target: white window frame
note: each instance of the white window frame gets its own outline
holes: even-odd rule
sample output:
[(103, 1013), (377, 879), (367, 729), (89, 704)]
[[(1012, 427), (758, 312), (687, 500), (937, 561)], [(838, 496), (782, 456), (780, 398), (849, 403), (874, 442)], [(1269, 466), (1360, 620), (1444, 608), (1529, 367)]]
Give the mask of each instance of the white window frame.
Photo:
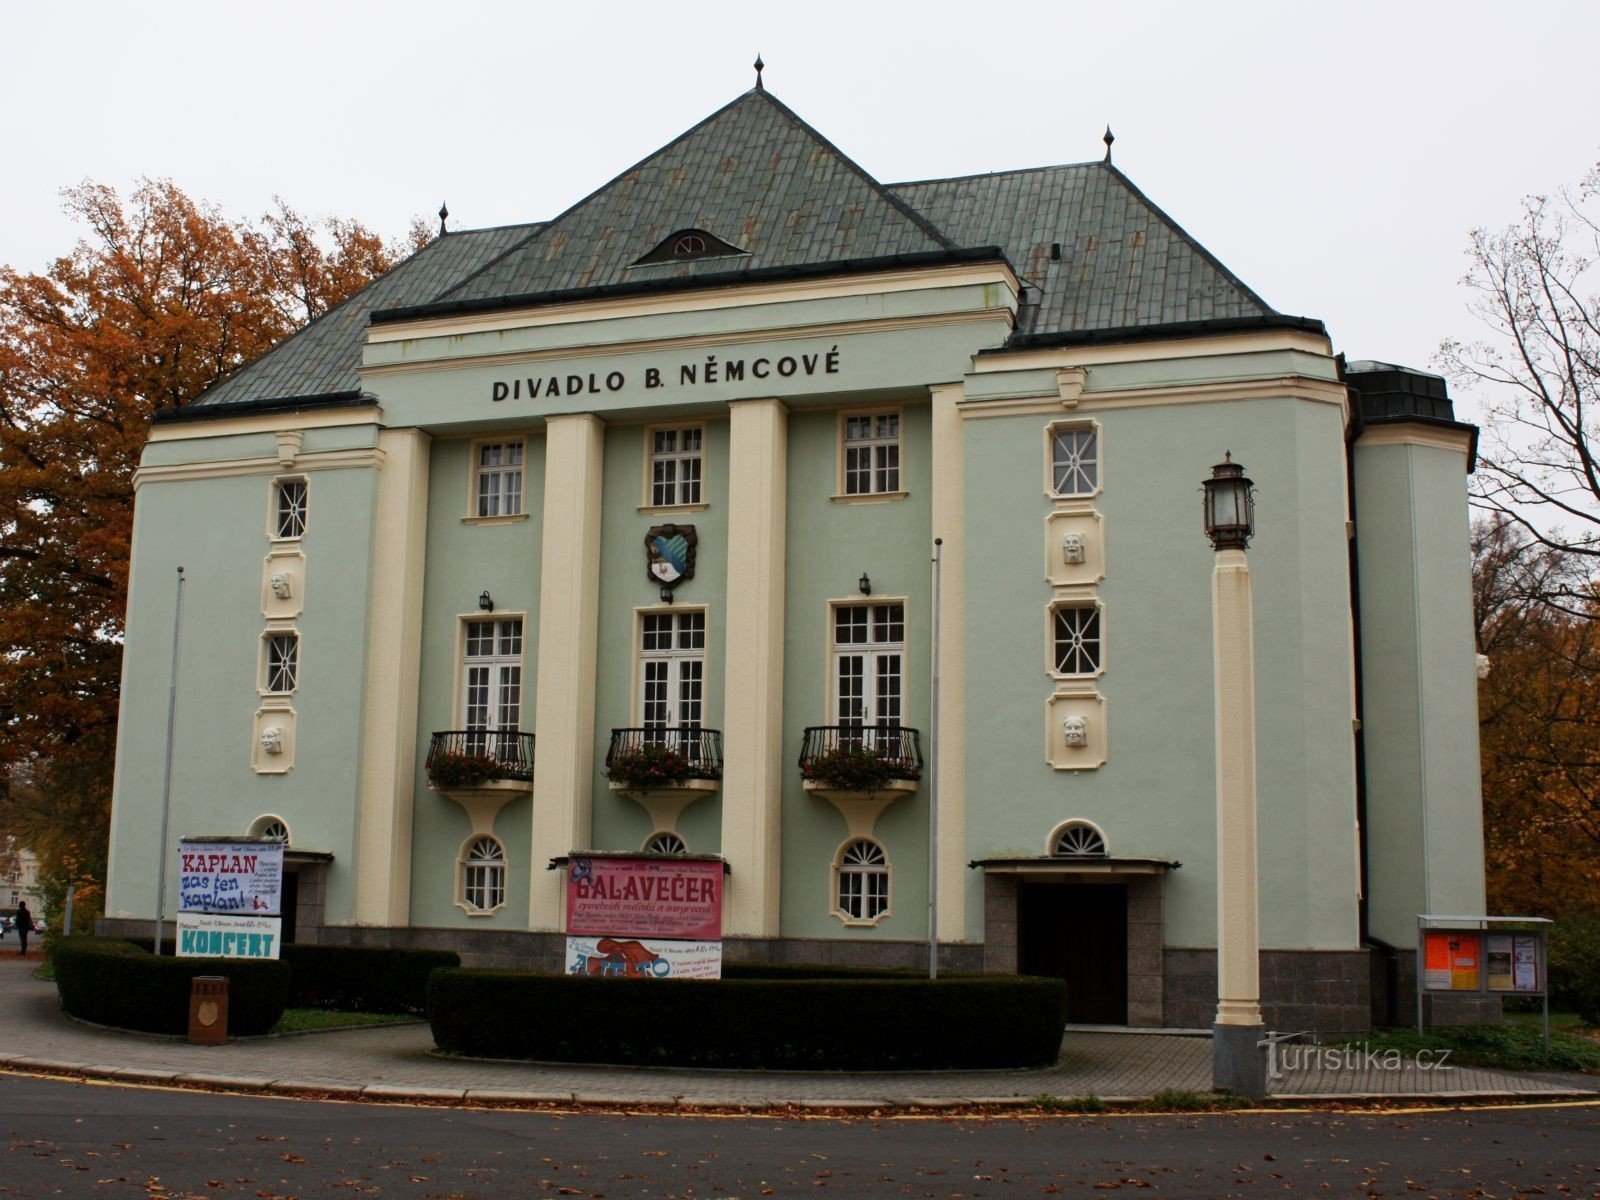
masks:
[(686, 855), (688, 851), (686, 842), (682, 835), (670, 830), (657, 830), (652, 832), (641, 847), (642, 852), (679, 855)]
[[(893, 881), (893, 868), (886, 849), (880, 841), (872, 837), (851, 837), (841, 844), (834, 856), (829, 874), (830, 912), (847, 926), (868, 927), (877, 925), (892, 915)], [(849, 862), (852, 852), (857, 846), (868, 847), (877, 854), (877, 861), (863, 861), (865, 856)], [(846, 895), (845, 889), (847, 879), (861, 879), (860, 888)], [(881, 898), (881, 907), (872, 912), (873, 903)], [(873, 880), (881, 881), (874, 887)]]
[[(524, 613), (497, 613), (466, 614), (459, 619), (455, 711), (460, 731), (520, 733), (524, 708), (523, 704), (526, 622)], [(474, 724), (473, 671), (478, 668), (488, 671), (484, 686), (482, 724)], [(472, 654), (474, 625), (491, 625), (494, 654)], [(502, 650), (503, 627), (512, 623), (517, 624), (515, 652)], [(505, 674), (515, 670), (515, 682), (509, 685), (513, 698), (509, 707), (505, 702), (508, 686)], [(514, 717), (507, 719), (508, 707), (514, 711)]]
[[(262, 696), (289, 696), (297, 692), (304, 664), (304, 644), (300, 632), (294, 628), (268, 627), (261, 636), (260, 660), (258, 690)], [(280, 639), (292, 639), (294, 644), (294, 659), (289, 671), (288, 687), (274, 687), (274, 683), (282, 683), (281, 668), (276, 674), (274, 668), (274, 642)]]
[[(673, 511), (698, 511), (706, 508), (707, 428), (704, 422), (686, 421), (677, 423), (649, 425), (645, 428), (643, 444), (644, 454), (643, 501), (639, 509), (644, 512)], [(673, 482), (662, 485), (670, 489), (665, 498), (658, 496), (656, 474), (657, 464), (672, 465)], [(658, 450), (656, 446), (657, 435), (675, 434), (680, 445), (670, 450)], [(694, 433), (698, 439), (698, 446), (692, 451), (681, 448), (684, 433)], [(691, 462), (695, 464), (695, 479), (687, 482), (682, 478), (684, 465)], [(692, 484), (693, 496), (685, 498), (684, 488)]]
[[(633, 710), (638, 728), (658, 728), (665, 731), (706, 728), (709, 683), (708, 648), (710, 623), (708, 610), (701, 606), (662, 606), (637, 609), (635, 619)], [(652, 682), (652, 664), (661, 664), (666, 686), (666, 721), (649, 721), (647, 689)], [(646, 649), (646, 622), (667, 618), (672, 628), (672, 645), (665, 649), (658, 647)], [(692, 683), (699, 683), (699, 721), (684, 722), (681, 708), (684, 687)], [(699, 646), (679, 647), (680, 618), (697, 617), (700, 623)], [(690, 669), (691, 664), (698, 664), (698, 680)]]
[[(1096, 679), (1105, 673), (1107, 648), (1105, 606), (1096, 598), (1061, 597), (1052, 601), (1046, 608), (1046, 653), (1047, 673), (1054, 678), (1066, 680)], [(1089, 671), (1064, 670), (1059, 664), (1057, 623), (1058, 614), (1069, 610), (1078, 611), (1092, 611), (1095, 617), (1095, 637), (1094, 668)]]
[[(475, 833), (462, 844), (457, 859), (455, 904), (470, 916), (488, 917), (506, 907), (508, 890), (508, 864), (504, 842), (492, 835)], [(489, 843), (499, 852), (496, 857), (474, 857), (474, 852)]]
[[(1060, 823), (1051, 830), (1046, 842), (1046, 855), (1055, 858), (1109, 858), (1109, 844), (1102, 829), (1096, 823), (1080, 818), (1074, 818)], [(1078, 855), (1063, 854), (1058, 847), (1063, 837), (1076, 831), (1081, 831), (1099, 842), (1100, 849), (1094, 852)]]
[[(1099, 422), (1083, 420), (1053, 422), (1046, 427), (1044, 443), (1044, 470), (1045, 494), (1054, 499), (1066, 501), (1078, 501), (1089, 500), (1099, 495), (1104, 487), (1105, 458), (1103, 429)], [(1056, 438), (1065, 433), (1086, 434), (1093, 439), (1093, 486), (1083, 490), (1059, 490), (1056, 485)]]
[[(528, 454), (528, 438), (520, 436), (478, 439), (470, 443), (469, 495), (468, 520), (487, 523), (527, 520), (526, 502)], [(482, 460), (486, 450), (514, 448), (517, 456), (516, 463), (502, 462), (485, 465)], [(491, 476), (497, 481), (491, 503), (483, 491), (483, 481)], [(506, 479), (515, 473), (515, 491), (506, 488)], [(484, 511), (491, 506), (495, 511)]]
[[(274, 477), (269, 488), (267, 530), (269, 540), (276, 542), (298, 542), (302, 540), (309, 525), (309, 479), (304, 475)], [(285, 488), (296, 486), (301, 490), (297, 521), (292, 521), (289, 532), (285, 532), (280, 517)], [(293, 526), (297, 523), (297, 532)]]
[[(839, 410), (837, 428), (837, 470), (835, 499), (848, 502), (868, 502), (899, 498), (906, 496), (905, 411), (900, 405)], [(852, 490), (861, 467), (851, 468), (851, 449), (869, 452), (865, 490)], [(851, 437), (851, 424), (860, 421), (871, 422), (867, 436)], [(892, 418), (895, 431), (892, 436), (878, 432), (877, 422)], [(892, 467), (887, 461), (893, 459)]]
[[(841, 658), (859, 655), (866, 659), (862, 670), (863, 708), (880, 710), (865, 712), (861, 721), (864, 727), (887, 724), (904, 726), (908, 724), (907, 666), (908, 661), (906, 633), (908, 604), (905, 597), (874, 596), (857, 600), (834, 600), (828, 604), (826, 644), (828, 648), (826, 725), (843, 725), (856, 723), (843, 719), (840, 683)], [(879, 690), (881, 674), (877, 667), (880, 658), (897, 654), (899, 661), (897, 676), (897, 713), (891, 720), (882, 717)], [(838, 641), (839, 615), (844, 609), (865, 611), (868, 640), (863, 642), (842, 642)], [(879, 607), (899, 609), (900, 641), (877, 638), (877, 614), (873, 611)], [(887, 620), (892, 627), (893, 619), (891, 615)]]

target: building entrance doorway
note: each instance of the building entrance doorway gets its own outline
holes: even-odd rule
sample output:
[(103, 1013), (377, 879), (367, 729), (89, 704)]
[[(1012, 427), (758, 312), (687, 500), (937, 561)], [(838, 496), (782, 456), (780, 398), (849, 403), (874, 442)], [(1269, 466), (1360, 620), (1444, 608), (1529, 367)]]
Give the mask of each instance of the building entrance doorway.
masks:
[(299, 885), (299, 872), (294, 869), (289, 869), (284, 872), (281, 893), (281, 922), (280, 945), (292, 943), (296, 940)]
[(1070, 1023), (1120, 1025), (1128, 1024), (1128, 890), (1126, 884), (1024, 883), (1020, 891), (1019, 966), (1022, 973), (1063, 978), (1068, 984), (1068, 1019)]

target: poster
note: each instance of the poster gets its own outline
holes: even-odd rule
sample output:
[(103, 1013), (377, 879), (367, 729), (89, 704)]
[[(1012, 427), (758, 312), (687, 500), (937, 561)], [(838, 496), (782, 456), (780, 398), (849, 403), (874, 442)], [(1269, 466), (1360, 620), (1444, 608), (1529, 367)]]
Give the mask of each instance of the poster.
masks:
[(1450, 953), (1451, 934), (1443, 931), (1427, 931), (1424, 936), (1424, 990), (1449, 990), (1451, 986)]
[(567, 941), (566, 970), (568, 974), (615, 978), (656, 979), (719, 979), (721, 975), (721, 941), (677, 941), (642, 938), (568, 936)]
[(1485, 939), (1485, 971), (1487, 988), (1492, 991), (1513, 991), (1513, 939), (1511, 934), (1488, 934)]
[(277, 916), (245, 916), (183, 912), (177, 917), (177, 953), (180, 958), (187, 956), (266, 959), (278, 959), (281, 938), (281, 918)]
[(1541, 991), (1538, 959), (1538, 950), (1540, 939), (1535, 935), (1515, 935), (1513, 952), (1514, 990), (1528, 992)]
[(281, 913), (284, 844), (278, 841), (192, 841), (185, 839), (180, 842), (180, 909), (185, 912), (242, 913), (269, 915)]
[(1450, 962), (1450, 990), (1470, 990), (1475, 991), (1480, 989), (1481, 951), (1480, 935), (1475, 932), (1448, 931)]
[(573, 857), (567, 863), (566, 933), (575, 936), (646, 937), (720, 942), (721, 934), (724, 864), (720, 859), (677, 859), (654, 857)]

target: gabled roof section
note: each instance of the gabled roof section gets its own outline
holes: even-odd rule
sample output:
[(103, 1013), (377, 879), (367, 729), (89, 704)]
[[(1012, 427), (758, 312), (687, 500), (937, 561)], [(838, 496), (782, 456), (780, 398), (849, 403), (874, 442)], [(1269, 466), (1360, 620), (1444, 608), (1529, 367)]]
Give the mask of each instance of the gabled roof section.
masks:
[(1063, 335), (1098, 330), (1277, 316), (1275, 311), (1145, 196), (1125, 175), (1108, 163), (1098, 162), (890, 185), (892, 191), (963, 245), (1000, 244), (1027, 289), (1015, 338)]
[[(923, 216), (888, 191), (767, 91), (752, 89), (552, 220), (538, 237), (502, 256), (465, 282), (437, 297), (439, 304), (483, 305), (558, 292), (623, 284), (642, 278), (629, 268), (675, 230), (706, 229), (749, 253), (715, 264), (719, 274), (948, 251), (955, 245)], [(679, 264), (684, 276), (704, 274), (713, 264), (703, 260), (696, 271), (690, 263)], [(647, 278), (659, 278), (659, 264)]]
[(538, 232), (539, 223), (444, 234), (305, 327), (207, 390), (184, 410), (240, 404), (254, 404), (289, 398), (310, 399), (350, 392), (359, 388), (358, 369), (370, 315), (376, 309), (425, 301), (464, 278), (489, 261)]

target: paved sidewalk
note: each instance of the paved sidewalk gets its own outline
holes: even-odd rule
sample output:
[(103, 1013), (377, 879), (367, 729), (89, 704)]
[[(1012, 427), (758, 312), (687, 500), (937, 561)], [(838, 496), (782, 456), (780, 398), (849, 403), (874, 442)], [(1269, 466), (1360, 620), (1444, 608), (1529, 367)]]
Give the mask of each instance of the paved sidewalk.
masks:
[[(1057, 1065), (1043, 1069), (898, 1073), (777, 1073), (526, 1064), (458, 1060), (435, 1055), (427, 1024), (394, 1025), (297, 1036), (241, 1040), (221, 1047), (192, 1046), (180, 1040), (91, 1028), (69, 1019), (58, 1007), (55, 985), (31, 977), (37, 964), (12, 957), (0, 963), (0, 1069), (160, 1083), (185, 1083), (289, 1094), (311, 1093), (390, 1100), (587, 1103), (759, 1108), (789, 1106), (848, 1109), (1020, 1105), (1040, 1096), (1069, 1097), (1093, 1094), (1107, 1100), (1145, 1098), (1165, 1088), (1203, 1090), (1210, 1088), (1210, 1041), (1203, 1037), (1158, 1034), (1070, 1032)], [(1272, 1087), (1275, 1095), (1325, 1098), (1511, 1096), (1552, 1098), (1600, 1091), (1600, 1077), (1520, 1074), (1467, 1068), (1443, 1070), (1295, 1069)]]

